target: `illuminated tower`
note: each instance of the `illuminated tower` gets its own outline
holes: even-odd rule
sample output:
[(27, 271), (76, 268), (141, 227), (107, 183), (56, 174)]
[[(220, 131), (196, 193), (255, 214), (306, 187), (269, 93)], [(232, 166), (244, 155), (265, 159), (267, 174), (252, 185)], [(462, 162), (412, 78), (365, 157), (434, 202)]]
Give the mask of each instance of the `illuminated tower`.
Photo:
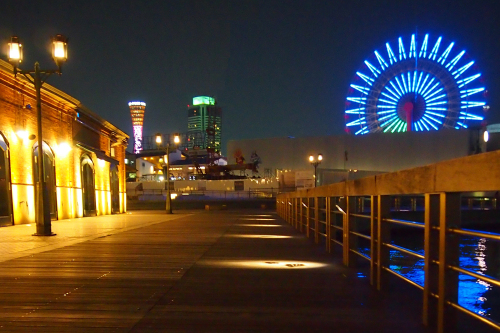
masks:
[(220, 107), (216, 106), (216, 102), (214, 98), (206, 96), (193, 97), (193, 105), (188, 107), (188, 147), (191, 149), (195, 147), (202, 149), (209, 149), (215, 152), (220, 152), (221, 148), (221, 119), (222, 111)]
[(137, 101), (133, 101), (128, 103), (130, 110), (132, 121), (133, 126), (134, 144), (134, 153), (139, 153), (143, 149), (142, 142), (142, 133), (144, 116), (146, 105), (146, 103)]

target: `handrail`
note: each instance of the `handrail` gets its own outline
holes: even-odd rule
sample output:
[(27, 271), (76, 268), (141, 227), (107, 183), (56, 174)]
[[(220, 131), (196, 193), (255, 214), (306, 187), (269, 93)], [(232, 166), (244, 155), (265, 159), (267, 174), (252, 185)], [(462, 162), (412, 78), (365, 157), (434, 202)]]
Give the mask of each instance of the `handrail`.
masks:
[(351, 249), (350, 250), (350, 251), (365, 259), (369, 261), (371, 261), (371, 258), (358, 251)]
[(348, 214), (351, 216), (363, 218), (370, 219), (371, 217), (370, 215), (360, 214), (352, 213)]
[(500, 240), (500, 234), (488, 232), (471, 230), (469, 229), (460, 229), (450, 228), (447, 230), (451, 233), (459, 234), (468, 236), (472, 236), (490, 239), (495, 240)]
[(451, 269), (458, 272), (474, 277), (478, 279), (483, 280), (496, 286), (500, 287), (500, 280), (494, 278), (486, 275), (479, 274), (475, 272), (465, 269), (456, 266), (448, 265), (447, 268)]
[(385, 222), (386, 222), (404, 225), (412, 227), (423, 228), (425, 227), (425, 224), (420, 222), (410, 221), (405, 220), (393, 219), (392, 219), (387, 218), (382, 220)]
[(446, 304), (466, 314), (471, 316), (496, 329), (499, 330), (500, 324), (500, 323), (497, 322), (482, 316), (467, 309), (457, 304), (450, 301), (446, 301)]
[(359, 237), (366, 239), (371, 240), (371, 237), (367, 235), (360, 233), (352, 231), (350, 231), (350, 234), (352, 234)]
[(422, 290), (424, 289), (424, 287), (407, 278), (400, 274), (387, 267), (383, 266), (382, 268), (386, 271), (398, 277), (408, 283)]
[(425, 259), (424, 255), (422, 255), (418, 253), (400, 246), (395, 245), (386, 243), (381, 243), (385, 246), (402, 252), (419, 258), (421, 259)]

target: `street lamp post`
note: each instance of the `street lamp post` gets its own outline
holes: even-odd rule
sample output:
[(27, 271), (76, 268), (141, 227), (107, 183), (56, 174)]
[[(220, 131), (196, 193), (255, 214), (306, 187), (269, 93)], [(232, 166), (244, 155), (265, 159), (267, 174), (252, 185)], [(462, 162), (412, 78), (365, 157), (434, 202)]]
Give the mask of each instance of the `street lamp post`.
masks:
[(19, 65), (22, 61), (23, 56), (22, 51), (22, 45), (16, 36), (11, 37), (11, 41), (9, 44), (9, 62), (14, 66), (14, 75), (21, 74), (25, 76), (27, 80), (34, 84), (36, 94), (37, 128), (38, 154), (37, 160), (38, 172), (36, 215), (36, 233), (33, 235), (42, 236), (50, 236), (55, 235), (51, 230), (50, 205), (47, 184), (46, 185), (43, 159), (44, 155), (43, 150), (42, 123), (41, 96), (41, 88), (49, 76), (53, 74), (62, 75), (62, 66), (67, 59), (67, 39), (62, 35), (57, 34), (52, 40), (52, 56), (58, 68), (55, 70), (41, 70), (38, 62), (35, 62), (34, 71), (20, 69)]
[[(166, 210), (166, 214), (173, 214), (172, 210), (171, 201), (170, 179), (169, 173), (170, 165), (170, 156), (169, 158), (170, 150), (170, 138), (166, 143), (166, 173), (165, 171), (167, 183)], [(180, 135), (177, 133), (173, 136), (174, 140), (175, 148), (177, 148), (177, 146), (180, 142)], [(161, 144), (161, 134), (157, 134), (156, 137), (156, 142), (158, 145)]]
[(317, 158), (315, 159), (316, 158), (312, 155), (309, 156), (309, 160), (310, 162), (314, 167), (314, 187), (316, 187), (317, 183), (317, 166), (322, 163), (321, 162), (323, 158), (322, 154), (318, 154)]

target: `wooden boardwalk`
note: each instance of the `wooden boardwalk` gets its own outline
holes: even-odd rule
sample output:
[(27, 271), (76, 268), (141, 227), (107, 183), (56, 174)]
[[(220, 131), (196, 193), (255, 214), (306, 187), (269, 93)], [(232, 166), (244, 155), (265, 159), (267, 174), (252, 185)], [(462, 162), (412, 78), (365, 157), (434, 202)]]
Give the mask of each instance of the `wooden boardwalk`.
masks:
[(296, 332), (427, 332), (421, 324), (420, 314), (421, 295), (410, 288), (388, 295), (375, 291), (366, 277), (358, 277), (357, 271), (343, 267), (337, 260), (302, 235), (270, 211), (235, 211), (201, 212), (130, 230), (112, 233), (79, 243), (6, 261), (0, 263), (0, 332)]

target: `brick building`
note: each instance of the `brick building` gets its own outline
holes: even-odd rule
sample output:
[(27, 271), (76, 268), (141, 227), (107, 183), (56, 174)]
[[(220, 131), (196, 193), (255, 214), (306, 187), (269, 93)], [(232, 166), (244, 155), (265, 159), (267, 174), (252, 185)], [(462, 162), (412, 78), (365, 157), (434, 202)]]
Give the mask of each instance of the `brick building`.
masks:
[[(43, 142), (45, 176), (50, 199), (51, 219), (64, 219), (87, 216), (126, 212), (125, 166), (124, 161), (128, 135), (83, 106), (80, 101), (45, 83), (41, 89)], [(0, 225), (35, 223), (35, 205), (37, 176), (38, 146), (37, 138), (36, 93), (33, 85), (21, 75), (14, 77), (12, 67), (9, 63), (0, 60)]]

